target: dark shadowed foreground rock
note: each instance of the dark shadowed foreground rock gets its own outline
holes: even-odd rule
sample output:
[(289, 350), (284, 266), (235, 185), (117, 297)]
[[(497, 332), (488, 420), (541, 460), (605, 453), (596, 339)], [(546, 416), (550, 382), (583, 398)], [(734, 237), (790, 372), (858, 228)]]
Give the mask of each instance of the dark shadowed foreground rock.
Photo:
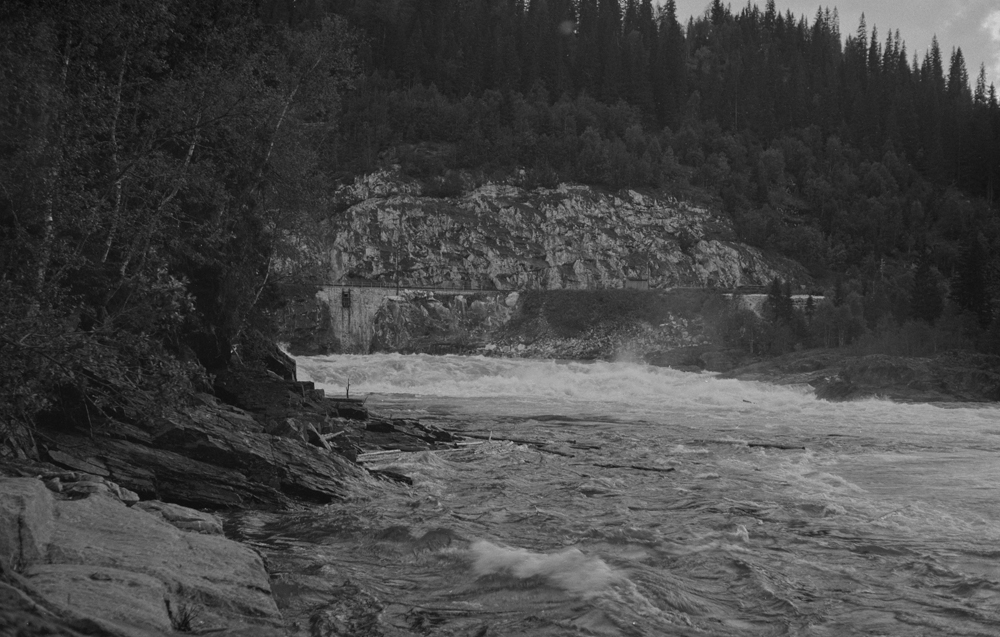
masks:
[[(49, 421), (36, 431), (43, 462), (25, 460), (0, 463), (0, 495), (0, 635), (31, 637), (44, 635), (142, 637), (188, 632), (224, 636), (266, 637), (285, 634), (263, 562), (252, 549), (224, 538), (222, 522), (215, 515), (192, 509), (287, 509), (311, 503), (328, 503), (348, 496), (360, 480), (377, 478), (406, 482), (411, 478), (389, 471), (368, 471), (354, 461), (360, 452), (427, 449), (455, 445), (453, 434), (409, 419), (370, 418), (361, 400), (327, 399), (310, 385), (263, 373), (230, 374), (221, 381), (228, 389), (219, 391), (239, 407), (207, 394), (194, 395), (191, 405), (157, 413), (151, 406), (145, 416), (91, 423)], [(313, 628), (323, 634), (383, 634), (340, 632), (366, 626), (370, 618), (351, 606), (332, 604)]]
[[(273, 636), (282, 635), (281, 617), (270, 589), (269, 578), (259, 555), (249, 548), (218, 535), (209, 535), (183, 530), (160, 517), (135, 507), (130, 508), (108, 493), (95, 493), (76, 500), (53, 494), (40, 480), (32, 478), (0, 478), (0, 564), (3, 580), (0, 585), (0, 633), (5, 634), (80, 634), (140, 637), (173, 634), (178, 630), (209, 632), (213, 634)], [(205, 515), (174, 506), (169, 508), (174, 518), (197, 519)]]
[[(350, 480), (363, 477), (367, 473), (347, 458), (357, 451), (346, 445), (347, 436), (338, 440), (330, 434), (342, 429), (346, 420), (338, 416), (337, 402), (327, 400), (310, 385), (282, 379), (229, 375), (230, 397), (258, 410), (254, 413), (222, 403), (212, 396), (200, 395), (197, 405), (172, 411), (162, 416), (131, 423), (109, 422), (95, 428), (93, 432), (67, 426), (49, 426), (40, 432), (45, 459), (60, 467), (101, 476), (137, 494), (142, 500), (152, 499), (211, 509), (256, 508), (287, 508), (296, 499), (312, 503), (326, 503), (345, 497)], [(352, 405), (345, 408), (353, 418), (367, 418), (367, 412)]]
[(880, 355), (852, 356), (833, 350), (815, 350), (795, 353), (738, 368), (726, 373), (723, 377), (783, 384), (810, 385), (819, 398), (834, 401), (876, 397), (903, 402), (1000, 402), (1000, 357), (970, 352), (948, 352), (932, 357), (901, 357)]
[(338, 454), (306, 444), (260, 432), (228, 430), (211, 426), (211, 415), (200, 409), (197, 416), (190, 413), (176, 415), (169, 420), (150, 446), (124, 440), (89, 438), (68, 433), (49, 434), (49, 444), (68, 454), (100, 458), (108, 468), (111, 480), (137, 493), (144, 499), (160, 499), (190, 506), (223, 509), (248, 507), (287, 508), (293, 498), (320, 503), (327, 503), (346, 495), (345, 479), (363, 477), (363, 471)]

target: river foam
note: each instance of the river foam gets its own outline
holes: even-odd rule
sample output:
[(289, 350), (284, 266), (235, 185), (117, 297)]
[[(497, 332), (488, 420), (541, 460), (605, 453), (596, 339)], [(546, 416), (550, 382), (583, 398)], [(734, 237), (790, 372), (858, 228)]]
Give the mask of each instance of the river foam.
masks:
[(561, 589), (587, 599), (599, 594), (622, 577), (599, 558), (586, 555), (578, 549), (573, 547), (554, 553), (537, 553), (521, 548), (511, 548), (500, 546), (484, 540), (480, 540), (473, 543), (469, 549), (473, 559), (473, 570), (479, 576), (498, 574), (510, 575), (521, 580), (538, 577)]
[[(379, 354), (363, 356), (346, 355), (297, 358), (301, 378), (314, 381), (331, 395), (343, 395), (349, 383), (351, 396), (407, 396), (478, 400), (507, 410), (513, 415), (525, 415), (519, 408), (518, 401), (536, 406), (541, 402), (553, 405), (553, 413), (566, 413), (578, 404), (590, 413), (626, 411), (633, 420), (667, 412), (700, 414), (707, 418), (746, 416), (748, 421), (771, 416), (776, 421), (828, 419), (847, 431), (858, 426), (926, 423), (929, 435), (942, 410), (930, 410), (924, 405), (903, 405), (875, 398), (836, 404), (816, 399), (810, 387), (777, 385), (720, 378), (713, 374), (684, 372), (632, 362), (590, 362), (491, 358), (479, 356), (448, 356)], [(951, 422), (960, 419), (982, 428), (995, 427), (995, 410), (968, 407), (946, 410), (953, 413), (942, 419)], [(594, 412), (595, 405), (604, 405), (608, 408)], [(945, 436), (955, 432), (940, 430)]]
[(809, 388), (769, 385), (625, 362), (575, 362), (473, 357), (381, 354), (299, 359), (299, 369), (332, 395), (342, 395), (349, 378), (352, 392), (381, 415), (414, 417), (470, 436), (473, 443), (453, 449), (378, 456), (372, 468), (388, 468), (413, 477), (413, 485), (383, 484), (284, 524), (265, 540), (273, 558), (297, 561), (284, 571), (321, 600), (337, 595), (346, 577), (361, 583), (384, 601), (380, 621), (418, 633), (455, 637), (478, 634), (634, 636), (680, 634), (768, 637), (779, 634), (1000, 635), (1000, 531), (1000, 474), (997, 408), (948, 408), (874, 400), (834, 403), (816, 399)]

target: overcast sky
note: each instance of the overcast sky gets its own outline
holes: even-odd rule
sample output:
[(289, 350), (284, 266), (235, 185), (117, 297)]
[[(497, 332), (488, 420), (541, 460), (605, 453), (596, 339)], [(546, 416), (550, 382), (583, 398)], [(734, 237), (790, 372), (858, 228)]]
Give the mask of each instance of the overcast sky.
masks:
[[(987, 83), (994, 82), (1000, 90), (1000, 0), (823, 0), (775, 0), (776, 8), (783, 13), (790, 9), (795, 16), (805, 15), (811, 24), (819, 6), (838, 8), (841, 31), (844, 36), (855, 32), (863, 12), (870, 34), (873, 26), (877, 27), (880, 42), (884, 44), (889, 29), (899, 30), (911, 61), (914, 51), (922, 59), (936, 33), (946, 66), (953, 47), (961, 47), (964, 56), (973, 90), (981, 62), (986, 65)], [(690, 15), (701, 15), (710, 4), (710, 0), (676, 0), (679, 21), (684, 25)], [(727, 0), (735, 14), (746, 5), (746, 0)], [(763, 8), (767, 0), (754, 0), (754, 4)]]

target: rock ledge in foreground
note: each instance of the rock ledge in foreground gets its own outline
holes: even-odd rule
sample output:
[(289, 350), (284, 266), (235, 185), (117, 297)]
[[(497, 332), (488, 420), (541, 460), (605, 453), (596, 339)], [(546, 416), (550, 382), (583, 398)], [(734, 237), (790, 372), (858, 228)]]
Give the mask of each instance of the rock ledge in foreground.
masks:
[[(125, 505), (107, 493), (96, 493), (80, 499), (63, 499), (54, 495), (36, 478), (0, 478), (0, 548), (5, 584), (0, 584), (0, 597), (13, 603), (0, 605), (0, 629), (16, 626), (58, 626), (58, 633), (150, 637), (173, 634), (182, 620), (190, 620), (187, 630), (226, 635), (255, 635), (262, 637), (283, 635), (281, 617), (270, 589), (269, 578), (260, 556), (249, 548), (220, 536), (184, 531), (153, 514)], [(205, 515), (175, 506), (169, 508), (174, 518), (201, 519)]]

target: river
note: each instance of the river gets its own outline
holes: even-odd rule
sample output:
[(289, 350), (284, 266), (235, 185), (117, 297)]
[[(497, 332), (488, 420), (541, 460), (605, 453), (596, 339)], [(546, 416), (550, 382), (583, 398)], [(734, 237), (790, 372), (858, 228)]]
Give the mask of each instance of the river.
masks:
[[(314, 634), (491, 636), (516, 635), (998, 635), (1000, 627), (1000, 411), (991, 407), (949, 408), (871, 400), (835, 404), (817, 400), (805, 389), (729, 380), (626, 362), (590, 363), (460, 357), (373, 355), (299, 358), (299, 371), (333, 394), (368, 395), (367, 405), (379, 412), (495, 439), (448, 451), (389, 454), (371, 466), (411, 475), (414, 485), (360, 481), (348, 501), (293, 514), (250, 514), (241, 521), (242, 531), (268, 558), (280, 604), (304, 634)], [(503, 437), (548, 442), (545, 448), (508, 442)]]

